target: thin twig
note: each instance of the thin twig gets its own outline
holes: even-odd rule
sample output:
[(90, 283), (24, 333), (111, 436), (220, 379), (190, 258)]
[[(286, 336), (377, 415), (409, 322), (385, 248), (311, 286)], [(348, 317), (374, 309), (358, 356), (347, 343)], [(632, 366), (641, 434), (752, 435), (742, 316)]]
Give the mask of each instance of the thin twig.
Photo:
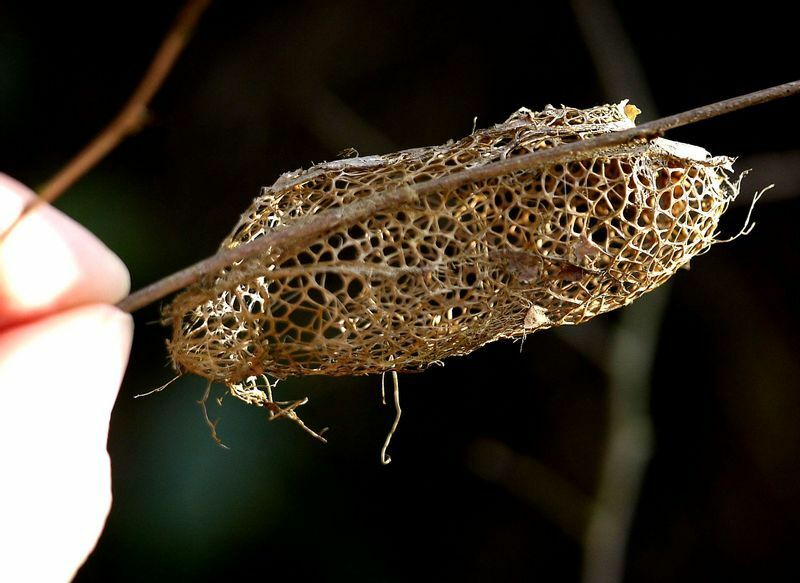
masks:
[(725, 114), (744, 108), (800, 93), (800, 80), (697, 108), (653, 121), (631, 129), (608, 133), (577, 142), (566, 144), (473, 168), (469, 168), (441, 178), (360, 199), (345, 206), (326, 210), (303, 220), (299, 220), (290, 228), (265, 235), (254, 241), (218, 253), (131, 294), (117, 305), (122, 309), (132, 312), (196, 282), (205, 275), (216, 272), (237, 261), (263, 253), (269, 249), (279, 249), (284, 252), (300, 248), (325, 234), (378, 213), (396, 210), (410, 204), (423, 197), (469, 183), (585, 156), (589, 152), (602, 150), (623, 144), (654, 139), (668, 130)]
[(30, 212), (41, 204), (53, 202), (65, 191), (92, 168), (129, 135), (138, 131), (146, 120), (148, 105), (169, 74), (203, 13), (209, 5), (211, 0), (188, 0), (158, 50), (144, 76), (128, 101), (109, 125), (105, 128), (48, 182), (38, 191), (39, 196), (24, 207), (21, 213), (8, 229), (0, 235), (0, 241)]

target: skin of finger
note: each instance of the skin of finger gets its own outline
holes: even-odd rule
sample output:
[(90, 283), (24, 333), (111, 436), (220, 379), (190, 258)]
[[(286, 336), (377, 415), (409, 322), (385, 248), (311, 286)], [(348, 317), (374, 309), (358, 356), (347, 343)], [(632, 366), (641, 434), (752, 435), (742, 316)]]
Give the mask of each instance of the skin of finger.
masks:
[[(80, 225), (62, 213), (48, 205), (41, 205), (19, 222), (0, 243), (0, 329), (39, 317), (48, 313), (92, 302), (115, 303), (127, 295), (130, 287), (130, 279), (126, 266), (102, 242)], [(5, 175), (0, 174), (0, 232), (5, 232), (35, 195), (29, 189)]]
[(130, 316), (111, 306), (94, 304), (71, 309), (0, 333), (0, 401), (3, 415), (0, 419), (0, 457), (3, 477), (0, 486), (0, 581), (69, 581), (96, 544), (111, 506), (111, 484), (110, 461), (106, 450), (110, 416), (127, 362), (133, 334), (133, 324)]

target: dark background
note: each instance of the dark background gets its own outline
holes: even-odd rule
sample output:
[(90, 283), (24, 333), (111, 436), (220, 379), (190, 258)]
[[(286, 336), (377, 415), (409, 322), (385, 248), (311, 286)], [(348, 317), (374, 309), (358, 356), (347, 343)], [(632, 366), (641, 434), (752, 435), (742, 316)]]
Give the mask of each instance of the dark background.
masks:
[[(777, 183), (755, 210), (758, 225), (751, 235), (718, 247), (676, 276), (670, 288), (582, 326), (539, 333), (520, 343), (500, 342), (421, 374), (401, 376), (403, 418), (391, 449), (394, 463), (381, 467), (377, 456), (395, 411), (379, 404), (379, 377), (295, 379), (280, 385), (280, 395), (311, 397), (302, 414), (311, 427), (331, 426), (325, 447), (286, 422), (267, 423), (263, 412), (230, 398), (210, 411), (230, 452), (213, 444), (195, 402), (204, 390), (204, 379), (186, 377), (146, 400), (131, 398), (171, 379), (157, 306), (140, 311), (129, 370), (112, 419), (110, 438), (115, 500), (106, 530), (77, 581), (220, 580), (254, 572), (265, 579), (344, 581), (460, 580), (469, 581), (579, 581), (584, 554), (583, 531), (599, 486), (608, 429), (608, 404), (614, 380), (632, 373), (653, 417), (653, 450), (640, 493), (627, 499), (632, 516), (625, 581), (799, 580), (800, 510), (800, 333), (796, 287), (800, 97), (674, 131), (669, 136), (740, 158), (737, 169), (753, 168), (738, 204), (725, 216), (724, 233), (738, 231), (753, 191)], [(502, 121), (518, 107), (562, 103), (582, 107), (629, 97), (643, 109), (643, 120), (798, 78), (795, 18), (770, 1), (735, 10), (732, 4), (678, 0), (648, 8), (644, 2), (481, 4), (380, 3), (346, 0), (287, 3), (217, 1), (206, 14), (181, 60), (152, 105), (152, 120), (67, 193), (57, 206), (89, 227), (130, 266), (134, 289), (212, 253), (259, 190), (284, 171), (332, 158), (348, 146), (367, 154), (444, 142), (468, 134), (477, 115), (479, 128)], [(140, 77), (182, 3), (141, 0), (99, 3), (0, 3), (0, 169), (34, 187), (48, 178), (113, 117)], [(636, 338), (655, 337), (653, 352)]]

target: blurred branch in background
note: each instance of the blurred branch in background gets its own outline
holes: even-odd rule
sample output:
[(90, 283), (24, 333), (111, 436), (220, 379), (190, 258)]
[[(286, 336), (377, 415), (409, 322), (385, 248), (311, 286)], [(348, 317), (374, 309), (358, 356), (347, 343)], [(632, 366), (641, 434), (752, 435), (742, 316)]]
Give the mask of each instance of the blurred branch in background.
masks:
[(144, 76), (127, 102), (110, 124), (106, 127), (47, 183), (38, 190), (39, 197), (25, 207), (17, 218), (0, 236), (0, 241), (32, 210), (41, 204), (53, 202), (116, 147), (126, 137), (138, 131), (146, 121), (148, 104), (161, 87), (187, 43), (202, 14), (210, 4), (211, 0), (188, 0), (161, 44)]
[(610, 0), (571, 0), (571, 7), (585, 44), (597, 73), (597, 79), (607, 98), (612, 102), (628, 99), (641, 110), (644, 119), (657, 118), (657, 109), (654, 97), (647, 82), (647, 76), (634, 47), (624, 28), (622, 20)]
[(332, 151), (342, 150), (341, 145), (343, 137), (347, 136), (370, 153), (387, 153), (396, 149), (389, 138), (370, 124), (332, 91), (322, 84), (292, 84), (286, 96), (286, 102), (292, 107), (298, 118), (318, 141)]
[[(606, 448), (599, 472), (599, 483), (593, 509), (587, 523), (583, 539), (584, 550), (583, 583), (619, 583), (624, 579), (627, 548), (636, 507), (640, 498), (644, 475), (652, 455), (652, 422), (649, 411), (652, 372), (659, 334), (670, 293), (669, 283), (622, 310), (619, 322), (611, 332), (609, 358), (606, 365), (608, 373), (608, 410)], [(657, 117), (657, 108), (638, 55), (624, 28), (622, 20), (610, 0), (571, 0), (571, 5), (588, 51), (594, 63), (599, 82), (609, 100), (630, 99), (647, 116)]]
[(472, 444), (467, 454), (467, 466), (472, 472), (489, 482), (497, 484), (538, 510), (551, 522), (574, 541), (579, 543), (582, 539), (586, 523), (592, 507), (592, 500), (584, 493), (543, 463), (529, 456), (518, 453), (499, 441), (492, 439), (479, 439)]
[(622, 581), (624, 576), (626, 551), (635, 512), (641, 493), (643, 478), (652, 455), (653, 443), (653, 430), (649, 410), (653, 364), (657, 349), (660, 330), (670, 293), (670, 284), (665, 284), (638, 301), (623, 309), (611, 337), (611, 352), (609, 362), (607, 444), (600, 470), (600, 479), (593, 509), (583, 538), (584, 550), (583, 581), (587, 583), (609, 583)]

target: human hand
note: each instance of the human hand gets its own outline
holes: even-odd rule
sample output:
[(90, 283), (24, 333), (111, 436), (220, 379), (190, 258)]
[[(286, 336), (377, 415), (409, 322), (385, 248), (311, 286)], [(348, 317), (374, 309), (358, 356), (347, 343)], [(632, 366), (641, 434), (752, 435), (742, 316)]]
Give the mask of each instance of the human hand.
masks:
[[(66, 581), (71, 579), (97, 543), (111, 505), (110, 461), (106, 449), (110, 416), (128, 358), (133, 332), (132, 318), (111, 305), (127, 295), (130, 277), (123, 263), (84, 228), (51, 207), (41, 206), (24, 219), (0, 243), (0, 503), (0, 581)], [(6, 231), (34, 195), (26, 187), (0, 173), (0, 234)]]

